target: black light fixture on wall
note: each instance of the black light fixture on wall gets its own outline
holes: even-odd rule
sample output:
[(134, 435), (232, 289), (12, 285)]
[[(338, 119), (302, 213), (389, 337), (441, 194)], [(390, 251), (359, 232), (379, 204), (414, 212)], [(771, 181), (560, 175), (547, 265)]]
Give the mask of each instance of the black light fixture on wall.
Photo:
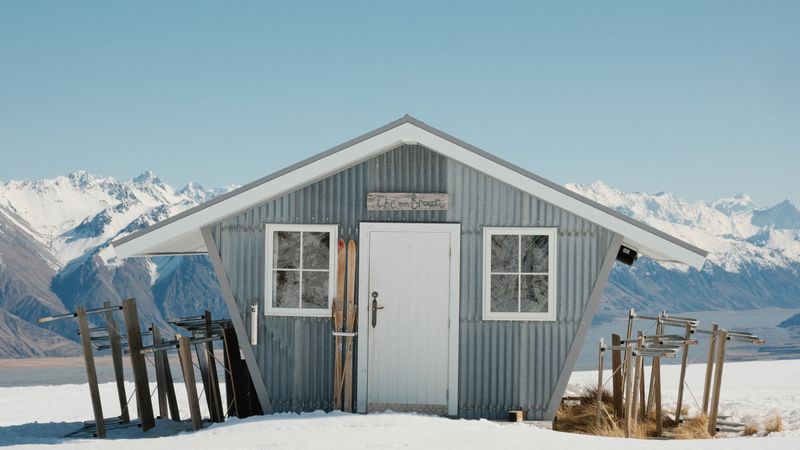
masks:
[(620, 262), (631, 267), (638, 257), (638, 252), (630, 248), (623, 245), (620, 248), (616, 257), (616, 260)]

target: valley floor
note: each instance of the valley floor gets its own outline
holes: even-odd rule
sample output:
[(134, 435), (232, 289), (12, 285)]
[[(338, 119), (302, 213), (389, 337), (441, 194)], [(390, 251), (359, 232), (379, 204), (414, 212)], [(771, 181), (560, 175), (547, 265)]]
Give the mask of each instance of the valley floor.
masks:
[[(138, 428), (110, 431), (110, 440), (67, 439), (59, 437), (80, 427), (80, 422), (91, 417), (87, 385), (0, 387), (0, 445), (21, 448), (56, 445), (73, 448), (329, 448), (353, 449), (385, 447), (390, 448), (561, 448), (565, 447), (602, 449), (654, 448), (683, 449), (710, 448), (727, 450), (769, 448), (774, 450), (800, 447), (800, 360), (729, 363), (725, 365), (721, 412), (735, 420), (760, 424), (770, 415), (781, 414), (785, 431), (764, 437), (745, 437), (727, 436), (713, 440), (683, 441), (630, 440), (587, 436), (556, 432), (527, 424), (513, 424), (476, 420), (458, 420), (410, 414), (385, 414), (355, 415), (340, 413), (279, 414), (238, 420), (230, 419), (224, 424), (207, 425), (204, 430), (194, 433), (180, 431), (185, 425), (164, 421), (144, 436)], [(666, 366), (663, 373), (665, 408), (674, 406), (677, 366)], [(702, 389), (703, 365), (692, 365), (689, 370), (687, 380), (694, 397), (699, 399)], [(570, 381), (569, 391), (575, 392), (596, 382), (596, 372), (575, 372)], [(100, 385), (108, 417), (119, 413), (113, 384)], [(176, 384), (182, 416), (187, 417), (184, 386)], [(687, 393), (689, 406), (696, 408), (691, 394)]]

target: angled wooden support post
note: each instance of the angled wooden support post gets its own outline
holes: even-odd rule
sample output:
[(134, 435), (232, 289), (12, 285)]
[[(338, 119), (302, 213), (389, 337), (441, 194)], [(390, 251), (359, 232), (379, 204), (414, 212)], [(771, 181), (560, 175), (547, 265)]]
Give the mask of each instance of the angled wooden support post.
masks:
[[(645, 406), (645, 393), (644, 370), (644, 357), (642, 356), (636, 358), (636, 382), (638, 393), (637, 399), (638, 401), (635, 407), (638, 414), (644, 416), (646, 415)], [(637, 333), (638, 337), (637, 344), (637, 349), (643, 349), (643, 333), (639, 330)]]
[(625, 429), (626, 437), (630, 437), (633, 415), (633, 401), (634, 383), (632, 369), (632, 355), (633, 345), (629, 342), (626, 343), (625, 362), (625, 366), (626, 373), (624, 378), (625, 380)]
[(197, 392), (195, 377), (192, 362), (191, 345), (188, 337), (179, 334), (175, 336), (178, 343), (180, 364), (182, 369), (183, 377), (188, 399), (190, 413), (193, 430), (197, 430), (202, 428), (202, 421)]
[[(113, 316), (113, 311), (110, 309), (104, 313), (108, 327), (109, 343), (111, 351), (116, 384), (121, 413), (120, 420), (123, 424), (130, 422), (130, 415), (127, 403), (127, 397), (124, 379), (124, 372), (120, 332), (117, 324)], [(111, 302), (107, 301), (102, 305), (106, 308), (111, 308)]]
[(232, 362), (229, 348), (228, 337), (228, 333), (227, 329), (223, 329), (223, 362), (225, 370), (223, 373), (225, 380), (225, 385), (226, 399), (225, 412), (226, 416), (238, 416), (236, 401), (236, 389), (232, 377), (231, 366)]
[(727, 330), (720, 330), (718, 334), (718, 348), (715, 357), (716, 358), (714, 375), (713, 396), (710, 406), (710, 411), (708, 421), (708, 431), (711, 436), (715, 436), (717, 425), (718, 412), (720, 397), (722, 377), (723, 372), (724, 358), (728, 336)]
[[(645, 416), (649, 416), (655, 406), (654, 398), (656, 379), (656, 372), (660, 367), (660, 358), (655, 356), (651, 360), (651, 367), (649, 385), (646, 404), (646, 411)], [(663, 324), (662, 317), (666, 316), (666, 311), (662, 311), (656, 322), (655, 334), (652, 339), (654, 344), (658, 344), (663, 334)]]
[[(625, 339), (625, 343), (629, 342), (632, 338), (634, 322), (636, 315), (635, 311), (632, 307), (629, 311)], [(623, 366), (623, 383), (625, 383), (624, 378), (629, 373), (626, 367)]]
[(96, 437), (105, 439), (106, 435), (105, 425), (100, 397), (96, 370), (91, 343), (91, 338), (86, 311), (85, 307), (81, 306), (77, 308), (77, 316), (78, 320), (87, 376), (96, 428)]
[[(164, 365), (164, 360), (160, 357), (165, 351), (157, 351), (153, 353), (156, 376), (157, 394), (159, 409), (159, 418), (165, 419), (168, 415), (168, 404), (167, 399), (166, 376)], [(161, 339), (160, 332), (153, 322), (149, 327), (152, 332), (153, 344), (154, 347), (161, 344)]]
[(598, 360), (598, 375), (597, 392), (597, 396), (596, 403), (597, 401), (596, 421), (599, 426), (601, 424), (602, 416), (603, 401), (602, 397), (603, 389), (603, 376), (604, 354), (605, 350), (604, 341), (601, 337), (599, 341)]
[(685, 326), (685, 335), (684, 333), (685, 340), (683, 346), (683, 352), (681, 358), (681, 365), (677, 398), (677, 403), (675, 415), (675, 422), (680, 425), (681, 421), (682, 407), (684, 388), (686, 371), (688, 359), (689, 344), (688, 341), (691, 337), (692, 331), (692, 325), (688, 322)]
[(656, 436), (661, 437), (663, 433), (663, 425), (661, 395), (661, 382), (660, 361), (660, 357), (655, 357), (653, 363), (652, 369), (655, 374), (654, 387), (654, 403), (656, 427)]
[(621, 352), (619, 348), (621, 344), (621, 337), (617, 334), (612, 334), (612, 362), (613, 403), (614, 413), (617, 418), (623, 417), (623, 375), (621, 369)]
[[(165, 374), (167, 393), (167, 397), (171, 420), (178, 422), (181, 422), (179, 409), (177, 403), (176, 395), (174, 386), (174, 382), (169, 361), (169, 354), (164, 350), (163, 352), (159, 352), (162, 359)], [(162, 338), (160, 343), (163, 344), (165, 340)]]
[(129, 354), (133, 371), (136, 393), (138, 411), (143, 431), (147, 431), (155, 426), (155, 422), (150, 394), (147, 370), (144, 356), (141, 351), (143, 347), (137, 309), (134, 299), (127, 299), (122, 302), (124, 316), (128, 338)]
[[(219, 382), (216, 365), (216, 360), (214, 356), (214, 349), (212, 340), (204, 343), (207, 361), (208, 380), (209, 384), (205, 393), (210, 399), (209, 405), (213, 405), (213, 410), (210, 408), (210, 414), (213, 422), (224, 422), (225, 418), (225, 414), (222, 407), (221, 394), (219, 388)], [(207, 338), (213, 336), (211, 313), (207, 309), (204, 313), (205, 323), (205, 335)]]
[(710, 394), (715, 352), (719, 326), (717, 323), (712, 323), (711, 335), (709, 342), (709, 347), (706, 367), (705, 380), (703, 394), (703, 403), (702, 405), (703, 413), (707, 415), (709, 414), (709, 398)]
[[(213, 404), (213, 400), (212, 395), (208, 395), (211, 391), (210, 384), (208, 377), (209, 372), (208, 367), (208, 356), (206, 353), (204, 343), (191, 343), (191, 340), (189, 345), (193, 345), (196, 355), (197, 361), (203, 387), (203, 391), (206, 393), (205, 397), (210, 418), (212, 422), (216, 422), (216, 410)], [(199, 337), (193, 334), (193, 338), (197, 338)]]
[(634, 390), (632, 402), (633, 404), (632, 419), (638, 421), (639, 415), (644, 410), (644, 404), (640, 405), (641, 398), (644, 394), (643, 373), (643, 362), (644, 358), (640, 351), (643, 346), (643, 336), (639, 333), (636, 349), (638, 354), (634, 363), (634, 367), (635, 371), (634, 376), (634, 384), (637, 386)]

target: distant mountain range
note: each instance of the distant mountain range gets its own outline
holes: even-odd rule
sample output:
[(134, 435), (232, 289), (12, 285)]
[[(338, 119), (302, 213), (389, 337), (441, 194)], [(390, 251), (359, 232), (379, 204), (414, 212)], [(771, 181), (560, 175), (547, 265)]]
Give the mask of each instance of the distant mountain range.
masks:
[(194, 314), (207, 308), (216, 316), (227, 316), (214, 275), (206, 258), (202, 256), (117, 260), (109, 244), (115, 237), (131, 233), (203, 202), (231, 188), (206, 189), (194, 182), (178, 190), (164, 183), (151, 172), (145, 172), (129, 181), (121, 182), (109, 177), (99, 177), (82, 171), (52, 179), (35, 181), (12, 181), (0, 183), (0, 357), (54, 356), (78, 353), (76, 326), (70, 321), (53, 322), (43, 327), (36, 323), (38, 317), (72, 311), (78, 306), (99, 307), (105, 301), (119, 302), (123, 298), (136, 297), (140, 317), (144, 323), (156, 323), (163, 329), (170, 329), (165, 319)]
[(611, 280), (596, 320), (608, 319), (631, 307), (652, 313), (664, 309), (671, 311), (742, 310), (767, 307), (800, 308), (800, 211), (788, 200), (768, 208), (757, 207), (748, 196), (743, 194), (709, 202), (687, 202), (668, 193), (622, 193), (601, 182), (586, 185), (567, 184), (567, 188), (661, 230), (681, 238), (710, 252), (707, 262), (701, 271), (670, 263), (641, 258), (630, 268), (617, 264), (612, 272)]
[[(206, 189), (195, 182), (176, 190), (148, 171), (126, 182), (81, 171), (47, 180), (0, 182), (0, 357), (54, 356), (78, 353), (74, 323), (63, 321), (41, 326), (35, 322), (41, 316), (71, 311), (79, 305), (92, 307), (134, 296), (143, 322), (169, 329), (166, 319), (210, 309), (216, 317), (227, 316), (212, 269), (205, 256), (117, 260), (109, 246), (110, 240), (133, 232), (199, 204), (233, 188)], [(598, 181), (588, 185), (566, 185), (572, 190), (710, 251), (709, 261), (702, 271), (642, 258), (631, 268), (616, 265), (600, 309), (599, 320), (610, 318), (631, 307), (650, 312), (666, 309), (673, 311), (757, 308), (771, 306), (800, 308), (800, 211), (788, 201), (769, 208), (759, 208), (745, 195), (708, 202), (686, 202), (670, 194), (622, 193)]]

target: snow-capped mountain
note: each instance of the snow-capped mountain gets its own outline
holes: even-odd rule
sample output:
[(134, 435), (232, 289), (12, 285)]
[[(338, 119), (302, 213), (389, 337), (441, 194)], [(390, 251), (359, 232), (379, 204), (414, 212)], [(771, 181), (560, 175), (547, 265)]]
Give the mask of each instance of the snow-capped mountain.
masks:
[(752, 264), (768, 267), (789, 267), (800, 262), (800, 211), (788, 200), (770, 208), (758, 208), (748, 196), (743, 194), (710, 202), (687, 202), (667, 193), (622, 193), (599, 181), (586, 185), (567, 184), (566, 187), (591, 199), (668, 233), (679, 237), (709, 252), (707, 270), (714, 266), (719, 266), (730, 272), (736, 272)]
[[(176, 190), (149, 171), (125, 182), (81, 171), (47, 180), (0, 182), (0, 357), (70, 354), (78, 351), (74, 324), (62, 320), (41, 328), (35, 321), (41, 316), (71, 311), (79, 305), (95, 306), (129, 297), (135, 298), (142, 321), (169, 328), (166, 318), (193, 314), (209, 308), (216, 317), (227, 316), (211, 267), (204, 256), (116, 260), (108, 242), (192, 207), (232, 188), (206, 189), (195, 182)], [(631, 268), (616, 264), (598, 316), (600, 320), (616, 316), (629, 307), (652, 312), (665, 308), (674, 311), (759, 308), (769, 306), (800, 307), (800, 211), (788, 201), (769, 208), (760, 208), (746, 195), (706, 202), (687, 202), (671, 194), (623, 193), (599, 181), (586, 185), (566, 185), (570, 189), (712, 252), (702, 272), (671, 263), (642, 258)]]
[(796, 308), (800, 306), (800, 211), (788, 200), (768, 208), (757, 207), (749, 196), (743, 194), (707, 202), (688, 202), (668, 193), (624, 193), (597, 181), (587, 185), (568, 184), (567, 188), (661, 230), (679, 237), (710, 252), (705, 267), (700, 271), (667, 262), (656, 262), (643, 257), (631, 268), (615, 267), (601, 309), (600, 320), (628, 307), (654, 312), (664, 308), (674, 311), (729, 309), (744, 309), (770, 306)]
[(206, 190), (198, 183), (190, 183), (179, 191), (165, 184), (153, 172), (147, 171), (129, 181), (121, 182), (109, 177), (99, 177), (84, 171), (78, 171), (65, 176), (35, 181), (11, 181), (0, 183), (0, 213), (49, 249), (59, 265), (64, 265), (92, 249), (105, 243), (120, 232), (128, 232), (156, 222), (203, 202), (225, 190)]
[[(75, 351), (73, 327), (66, 323), (55, 322), (46, 329), (36, 325), (36, 319), (44, 315), (72, 310), (78, 305), (98, 306), (104, 301), (132, 297), (136, 298), (143, 319), (168, 327), (164, 319), (209, 306), (218, 314), (223, 312), (207, 262), (204, 257), (121, 261), (115, 258), (109, 244), (116, 237), (133, 232), (210, 199), (230, 188), (208, 190), (196, 183), (190, 183), (182, 189), (173, 188), (148, 171), (128, 181), (121, 181), (81, 171), (45, 180), (0, 182), (0, 317), (0, 357), (57, 354)], [(196, 304), (176, 299), (188, 291), (198, 293)], [(10, 333), (11, 323), (17, 332)]]

